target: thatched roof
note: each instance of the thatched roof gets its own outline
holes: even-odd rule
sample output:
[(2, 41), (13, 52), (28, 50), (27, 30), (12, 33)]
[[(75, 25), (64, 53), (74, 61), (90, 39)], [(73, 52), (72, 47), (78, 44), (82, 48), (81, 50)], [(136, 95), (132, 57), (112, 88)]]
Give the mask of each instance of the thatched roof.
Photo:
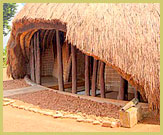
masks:
[[(152, 109), (159, 110), (160, 106), (160, 4), (55, 4), (49, 3), (43, 4), (35, 3), (33, 4), (26, 4), (24, 8), (20, 11), (13, 21), (13, 25), (10, 39), (8, 43), (8, 73), (16, 78), (23, 77), (26, 72), (26, 67), (22, 67), (24, 66), (26, 56), (24, 56), (23, 49), (24, 48), (28, 48), (29, 44), (27, 43), (23, 46), (21, 41), (28, 42), (30, 40), (24, 41), (25, 37), (29, 37), (26, 39), (30, 39), (31, 35), (38, 29), (51, 29), (56, 27), (67, 32), (66, 37), (69, 42), (85, 53), (103, 61), (115, 69), (134, 86), (138, 89), (143, 97), (147, 99)], [(28, 34), (28, 36), (24, 36)]]

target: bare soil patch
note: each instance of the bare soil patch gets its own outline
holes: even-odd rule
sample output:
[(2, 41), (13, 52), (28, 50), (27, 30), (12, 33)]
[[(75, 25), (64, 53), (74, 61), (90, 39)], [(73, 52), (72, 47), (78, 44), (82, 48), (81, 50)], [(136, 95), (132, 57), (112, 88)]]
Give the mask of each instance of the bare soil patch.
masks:
[(124, 127), (116, 128), (108, 128), (102, 127), (99, 125), (93, 125), (89, 123), (76, 122), (76, 120), (74, 119), (55, 119), (52, 117), (48, 117), (44, 115), (41, 115), (37, 113), (26, 111), (22, 109), (13, 108), (10, 106), (3, 106), (3, 131), (6, 132), (160, 132), (160, 125), (144, 124), (137, 124), (135, 127), (131, 128), (122, 128)]
[(32, 93), (22, 94), (8, 97), (10, 98), (20, 100), (27, 103), (31, 104), (36, 105), (43, 109), (60, 110), (75, 113), (79, 112), (84, 113), (87, 115), (94, 115), (102, 117), (110, 117), (118, 119), (118, 111), (120, 108), (121, 107), (112, 104), (102, 103), (100, 103), (93, 101), (85, 99), (81, 99), (80, 97), (75, 97), (68, 95), (61, 94), (50, 90), (43, 90), (45, 91), (40, 91)]
[(17, 80), (11, 80), (3, 81), (3, 90), (8, 90), (21, 88), (25, 87), (29, 87), (30, 85), (27, 84), (24, 79), (19, 79)]
[(7, 76), (7, 68), (3, 68), (3, 81), (10, 80), (12, 80), (12, 78)]

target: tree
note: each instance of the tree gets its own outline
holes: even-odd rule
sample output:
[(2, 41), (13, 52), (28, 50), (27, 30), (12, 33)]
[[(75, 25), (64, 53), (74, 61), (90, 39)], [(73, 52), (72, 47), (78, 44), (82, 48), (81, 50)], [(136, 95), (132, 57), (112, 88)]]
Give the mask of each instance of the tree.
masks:
[(3, 67), (6, 67), (7, 65), (7, 48), (6, 46), (3, 50)]
[(16, 3), (4, 3), (3, 6), (3, 33), (5, 37), (9, 32), (11, 29), (11, 25), (10, 27), (9, 23), (14, 15), (15, 15), (16, 11), (16, 7), (17, 7)]

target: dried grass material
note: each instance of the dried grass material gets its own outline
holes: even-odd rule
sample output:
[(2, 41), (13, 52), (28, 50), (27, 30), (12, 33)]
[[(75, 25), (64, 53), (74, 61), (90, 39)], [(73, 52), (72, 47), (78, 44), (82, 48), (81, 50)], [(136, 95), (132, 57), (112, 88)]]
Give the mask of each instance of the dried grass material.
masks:
[[(151, 108), (158, 111), (160, 108), (160, 37), (160, 4), (87, 4), (60, 4), (46, 3), (42, 4), (38, 3), (26, 4), (25, 6), (13, 20), (13, 26), (11, 34), (11, 39), (8, 43), (8, 59), (9, 63), (8, 70), (14, 76), (20, 77), (19, 73), (23, 75), (21, 60), (24, 61), (23, 57), (23, 53), (20, 48), (19, 38), (19, 34), (30, 30), (39, 29), (51, 29), (57, 26), (67, 32), (66, 35), (67, 40), (77, 47), (79, 49), (85, 53), (103, 61), (115, 69), (126, 79), (141, 92), (141, 95), (145, 98), (147, 98)], [(18, 50), (11, 48), (14, 46)]]

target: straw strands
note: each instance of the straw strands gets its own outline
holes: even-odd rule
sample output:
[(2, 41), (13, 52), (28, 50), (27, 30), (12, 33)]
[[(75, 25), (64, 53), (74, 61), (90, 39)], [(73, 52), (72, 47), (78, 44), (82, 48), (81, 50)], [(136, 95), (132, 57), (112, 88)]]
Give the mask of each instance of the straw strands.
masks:
[[(148, 100), (150, 107), (154, 110), (160, 110), (160, 4), (125, 4), (127, 3), (119, 4), (90, 4), (86, 3), (78, 4), (60, 4), (46, 3), (42, 4), (38, 3), (33, 3), (31, 4), (26, 4), (24, 8), (20, 11), (13, 21), (13, 25), (10, 39), (8, 43), (8, 73), (17, 78), (24, 76), (26, 73), (26, 66), (22, 66), (27, 56), (24, 55), (24, 48), (29, 45), (30, 37), (30, 33), (25, 37), (26, 33), (33, 32), (39, 29), (55, 29), (55, 26), (66, 32), (66, 39), (72, 44), (85, 53), (103, 61), (115, 69), (134, 86), (139, 90), (142, 96)], [(19, 42), (24, 40), (25, 47), (22, 42)]]

